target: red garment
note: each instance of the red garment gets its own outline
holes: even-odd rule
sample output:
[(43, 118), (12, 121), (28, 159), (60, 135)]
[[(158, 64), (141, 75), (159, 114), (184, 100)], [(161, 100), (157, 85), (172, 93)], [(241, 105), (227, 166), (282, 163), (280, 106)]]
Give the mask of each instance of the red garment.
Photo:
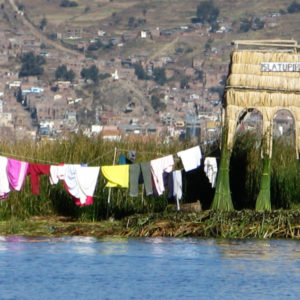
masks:
[(76, 205), (79, 206), (83, 207), (84, 206), (90, 205), (94, 203), (93, 197), (89, 196), (87, 196), (86, 201), (84, 204), (81, 203), (79, 198), (74, 197), (69, 191), (69, 189), (64, 180), (63, 179), (63, 183), (64, 185), (66, 190), (71, 197), (75, 202)]
[(32, 193), (35, 194), (39, 194), (39, 185), (40, 181), (39, 180), (39, 176), (40, 174), (49, 175), (50, 173), (50, 165), (42, 164), (37, 164), (29, 163), (28, 172), (27, 170), (27, 175), (30, 175), (31, 179), (31, 183)]
[[(67, 185), (63, 179), (62, 182), (63, 180), (63, 184), (66, 190), (71, 197), (74, 201), (76, 205), (83, 207), (84, 206), (93, 204), (94, 200), (93, 201), (93, 197), (89, 196), (87, 196), (86, 202), (83, 204), (81, 203), (79, 198), (74, 197), (69, 191), (69, 189)], [(59, 163), (59, 166), (63, 166), (65, 164), (63, 163)]]

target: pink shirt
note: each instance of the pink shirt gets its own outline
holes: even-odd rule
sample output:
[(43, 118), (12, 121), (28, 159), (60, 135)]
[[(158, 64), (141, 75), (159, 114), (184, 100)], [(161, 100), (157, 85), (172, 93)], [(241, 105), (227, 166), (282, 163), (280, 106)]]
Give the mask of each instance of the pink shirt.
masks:
[(15, 190), (20, 191), (23, 185), (27, 172), (29, 163), (8, 158), (7, 169), (6, 167), (7, 173), (7, 174), (10, 186)]

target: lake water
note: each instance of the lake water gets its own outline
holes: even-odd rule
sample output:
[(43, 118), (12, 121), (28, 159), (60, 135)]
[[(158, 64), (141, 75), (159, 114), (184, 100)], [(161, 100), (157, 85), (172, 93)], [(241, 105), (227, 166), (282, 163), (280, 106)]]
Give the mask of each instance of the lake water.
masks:
[(286, 299), (300, 299), (300, 242), (287, 240), (256, 240), (238, 241), (218, 240), (153, 238), (143, 239), (98, 239), (90, 237), (42, 238), (27, 238), (16, 236), (0, 237), (0, 299), (148, 299)]

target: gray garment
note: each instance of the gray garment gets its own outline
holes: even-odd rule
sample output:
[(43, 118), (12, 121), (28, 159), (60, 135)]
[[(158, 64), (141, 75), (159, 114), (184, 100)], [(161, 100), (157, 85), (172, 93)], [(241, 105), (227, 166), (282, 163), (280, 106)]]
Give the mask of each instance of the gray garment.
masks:
[[(152, 180), (150, 166), (150, 162), (146, 162), (144, 163), (139, 163), (133, 164), (129, 166), (129, 183), (130, 191), (129, 195), (132, 197), (137, 197), (138, 195), (138, 184), (140, 183), (144, 183), (145, 187), (146, 195), (148, 196), (153, 194), (152, 185)], [(142, 179), (141, 181), (139, 180)]]
[(146, 196), (149, 196), (153, 194), (152, 181), (152, 175), (150, 167), (150, 162), (144, 162), (140, 164), (141, 166), (141, 170), (145, 187)]
[(135, 164), (129, 165), (129, 183), (130, 191), (129, 195), (132, 197), (137, 197), (138, 195), (138, 184), (140, 173), (140, 164)]

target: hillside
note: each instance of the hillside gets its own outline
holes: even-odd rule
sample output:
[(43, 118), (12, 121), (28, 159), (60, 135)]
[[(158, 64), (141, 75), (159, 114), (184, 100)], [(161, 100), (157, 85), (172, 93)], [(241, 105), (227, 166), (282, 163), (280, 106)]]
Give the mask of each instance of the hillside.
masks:
[[(34, 125), (52, 118), (63, 127), (68, 114), (75, 114), (79, 125), (87, 126), (100, 119), (103, 112), (113, 112), (113, 117), (108, 119), (112, 125), (127, 124), (134, 119), (141, 123), (148, 124), (155, 122), (157, 126), (172, 124), (177, 120), (182, 121), (190, 114), (208, 113), (219, 117), (221, 100), (232, 49), (231, 40), (268, 39), (296, 39), (300, 34), (300, 3), (294, 2), (294, 10), (291, 11), (292, 1), (271, 0), (253, 1), (214, 0), (214, 2), (194, 0), (185, 1), (171, 0), (161, 1), (139, 0), (10, 0), (1, 2), (0, 23), (2, 27), (3, 47), (0, 70), (4, 74), (13, 70), (13, 76), (4, 75), (2, 85), (17, 79), (21, 79), (23, 86), (36, 84), (44, 87), (44, 97), (29, 95), (30, 101), (26, 101), (28, 118), (35, 116)], [(28, 52), (45, 56), (46, 62), (43, 73), (36, 77), (20, 78), (18, 74), (21, 67), (21, 57)], [(74, 74), (71, 85), (63, 88), (54, 87), (58, 78), (55, 74), (57, 68), (63, 65)], [(97, 69), (99, 79), (83, 78), (82, 71), (93, 66)], [(12, 109), (8, 107), (3, 110), (14, 113)], [(56, 99), (55, 103), (50, 104), (49, 99)], [(74, 129), (74, 123), (65, 127)], [(210, 17), (209, 7), (214, 12)], [(9, 91), (10, 98), (15, 94)], [(117, 73), (117, 78), (110, 77)]]
[[(96, 33), (98, 29), (105, 31), (107, 35), (116, 36), (123, 34), (138, 34), (140, 30), (152, 30), (156, 28), (169, 30), (176, 27), (192, 25), (190, 19), (196, 16), (197, 5), (203, 1), (190, 0), (186, 1), (169, 0), (163, 1), (138, 0), (133, 1), (127, 0), (112, 1), (102, 0), (80, 0), (77, 7), (61, 7), (61, 0), (21, 0), (17, 3), (22, 3), (29, 19), (39, 27), (42, 18), (47, 18), (47, 25), (43, 33), (62, 32), (75, 28), (83, 32), (91, 32)], [(286, 11), (292, 1), (286, 0), (281, 0), (272, 1), (268, 0), (256, 1), (215, 0), (214, 4), (220, 11), (218, 19), (220, 23), (225, 23), (233, 30), (227, 34), (215, 37), (211, 47), (227, 46), (232, 39), (271, 39), (278, 38), (287, 39), (299, 37), (300, 32), (299, 24), (300, 20), (298, 13), (276, 16), (272, 18), (272, 14)], [(149, 43), (131, 43), (122, 49), (118, 49), (117, 53), (125, 56), (133, 52), (147, 52), (151, 55), (159, 51), (164, 47), (164, 43), (155, 42)], [(185, 44), (186, 48), (192, 47), (194, 51), (193, 55), (202, 53), (207, 37), (196, 39), (188, 39), (183, 36), (179, 38), (173, 48)], [(250, 19), (255, 17), (260, 18), (265, 21), (265, 26), (262, 30), (243, 32), (239, 32), (240, 21), (245, 18)]]

